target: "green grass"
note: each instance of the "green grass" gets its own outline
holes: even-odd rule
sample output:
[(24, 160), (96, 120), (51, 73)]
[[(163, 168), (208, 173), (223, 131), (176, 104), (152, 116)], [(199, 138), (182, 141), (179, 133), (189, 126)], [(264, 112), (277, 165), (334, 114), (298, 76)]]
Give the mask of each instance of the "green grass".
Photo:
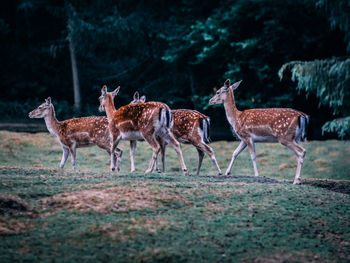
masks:
[[(248, 150), (244, 151), (237, 159), (230, 177), (215, 177), (215, 170), (208, 156), (204, 159), (201, 176), (181, 176), (180, 166), (173, 149), (168, 148), (166, 161), (167, 173), (143, 175), (151, 156), (151, 149), (144, 143), (138, 143), (136, 158), (137, 173), (130, 174), (128, 143), (124, 142), (119, 145), (124, 151), (121, 173), (109, 173), (109, 159), (106, 152), (96, 147), (77, 150), (77, 172), (72, 172), (70, 162), (66, 163), (65, 171), (57, 169), (62, 154), (57, 142), (47, 133), (37, 134), (15, 133), (0, 131), (0, 262), (29, 261), (40, 262), (95, 262), (99, 261), (114, 262), (301, 262), (309, 261), (328, 262), (348, 262), (350, 258), (350, 194), (349, 168), (350, 143), (345, 141), (316, 141), (304, 143), (307, 153), (304, 165), (302, 185), (292, 185), (297, 164), (291, 152), (279, 144), (256, 144), (258, 167), (262, 178), (255, 178)], [(220, 167), (225, 171), (237, 142), (216, 142), (211, 144), (215, 151)], [(197, 151), (190, 145), (182, 145), (185, 161), (191, 174), (195, 173), (197, 162)]]

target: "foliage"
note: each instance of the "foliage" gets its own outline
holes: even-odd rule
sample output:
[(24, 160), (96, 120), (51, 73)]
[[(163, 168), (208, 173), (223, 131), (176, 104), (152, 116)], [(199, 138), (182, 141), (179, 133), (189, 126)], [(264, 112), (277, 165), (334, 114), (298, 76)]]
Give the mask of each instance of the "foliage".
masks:
[(332, 132), (337, 133), (339, 137), (343, 139), (348, 138), (350, 137), (350, 115), (349, 117), (339, 118), (325, 123), (322, 128), (322, 132)]
[[(288, 158), (294, 154), (279, 144), (257, 144), (257, 158), (265, 177), (255, 179), (248, 149), (235, 162), (234, 177), (213, 176), (214, 169), (209, 157), (203, 160), (203, 172), (201, 176), (180, 176), (179, 165), (175, 151), (167, 149), (167, 174), (143, 174), (152, 153), (144, 142), (139, 143), (136, 152), (137, 173), (127, 174), (129, 169), (128, 158), (124, 158), (121, 173), (108, 173), (108, 155), (97, 147), (77, 149), (77, 171), (73, 173), (68, 162), (64, 170), (57, 169), (61, 154), (60, 147), (53, 137), (46, 133), (36, 134), (1, 132), (0, 134), (0, 237), (0, 262), (28, 261), (91, 262), (103, 261), (116, 262), (149, 262), (162, 261), (205, 262), (222, 261), (237, 262), (270, 261), (277, 262), (288, 261), (305, 262), (310, 261), (345, 262), (349, 259), (350, 217), (350, 202), (348, 174), (349, 159), (345, 156), (350, 146), (349, 142), (332, 141), (310, 142), (305, 145), (308, 151), (304, 164), (305, 184), (294, 186), (292, 182), (297, 162)], [(223, 141), (212, 144), (221, 167), (227, 167), (233, 148), (239, 143), (228, 143)], [(196, 170), (197, 153), (194, 147), (186, 144), (183, 147), (185, 159), (191, 172)], [(128, 143), (123, 141), (124, 156), (128, 156)]]
[(343, 31), (345, 35), (344, 40), (347, 44), (347, 52), (350, 53), (350, 15), (349, 17), (350, 11), (350, 2), (346, 0), (339, 0), (335, 1), (329, 0), (313, 0), (316, 2), (316, 6), (326, 11), (328, 15), (330, 23), (333, 28), (338, 28)]
[(350, 58), (343, 59), (341, 58), (331, 58), (333, 59), (317, 60), (309, 62), (296, 61), (288, 62), (282, 66), (278, 73), (281, 80), (282, 80), (285, 74), (291, 72), (291, 80), (297, 82), (297, 89), (306, 91), (306, 96), (313, 92), (319, 99), (320, 103), (328, 106), (332, 109), (334, 114), (338, 114), (341, 113), (345, 115), (350, 114)]
[[(25, 120), (28, 121), (28, 113), (33, 110), (40, 105), (44, 101), (40, 101), (37, 99), (31, 99), (33, 100), (28, 100), (24, 102), (14, 101), (10, 102), (6, 101), (0, 101), (0, 111), (2, 114), (2, 120), (7, 121), (21, 121)], [(81, 117), (76, 112), (74, 108), (71, 104), (64, 100), (56, 100), (52, 102), (54, 103), (56, 115), (59, 120), (63, 120), (72, 118), (77, 117)], [(90, 115), (99, 115), (101, 114), (96, 106), (92, 105), (93, 106), (86, 104), (83, 108), (83, 116)]]
[[(0, 13), (0, 60), (0, 83), (3, 101), (17, 101), (21, 103), (35, 99), (41, 100), (49, 96), (58, 101), (67, 101), (69, 105), (73, 104), (72, 73), (67, 39), (72, 39), (75, 46), (83, 106), (82, 114), (89, 114), (84, 109), (96, 107), (101, 86), (105, 84), (111, 88), (120, 85), (121, 91), (117, 98), (117, 107), (128, 103), (136, 90), (146, 95), (148, 99), (166, 102), (171, 108), (195, 108), (212, 117), (218, 127), (225, 127), (226, 121), (220, 109), (209, 107), (207, 103), (214, 87), (220, 85), (227, 78), (244, 80), (242, 87), (237, 92), (237, 105), (242, 109), (256, 107), (295, 107), (311, 114), (314, 110), (314, 98), (310, 96), (308, 104), (291, 86), (279, 82), (275, 73), (284, 61), (305, 60), (334, 56), (343, 56), (347, 53), (343, 34), (338, 30), (332, 29), (323, 13), (314, 8), (314, 3), (309, 1), (241, 0), (213, 1), (206, 0), (148, 1), (123, 0), (83, 1), (76, 0), (58, 1), (36, 0), (17, 0), (4, 3)], [(329, 119), (326, 114), (318, 116), (323, 122)]]
[[(281, 67), (278, 74), (281, 80), (285, 74), (291, 72), (291, 79), (298, 82), (297, 89), (306, 91), (306, 97), (311, 93), (316, 94), (320, 102), (319, 106), (323, 104), (329, 106), (332, 110), (334, 115), (345, 117), (326, 122), (322, 127), (322, 133), (327, 132), (335, 132), (341, 138), (349, 138), (350, 131), (349, 120), (350, 108), (350, 59), (347, 57), (334, 57), (330, 59), (316, 60), (307, 62), (299, 61), (288, 62)], [(335, 1), (321, 0), (316, 0), (316, 6), (325, 10), (329, 18), (330, 23), (333, 28), (339, 27), (345, 34), (344, 40), (347, 45), (347, 51), (350, 52), (350, 2), (346, 0)]]

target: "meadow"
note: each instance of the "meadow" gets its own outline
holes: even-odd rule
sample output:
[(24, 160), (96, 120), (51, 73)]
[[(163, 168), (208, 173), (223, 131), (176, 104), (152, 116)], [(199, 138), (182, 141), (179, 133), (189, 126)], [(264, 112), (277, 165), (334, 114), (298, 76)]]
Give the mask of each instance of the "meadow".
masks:
[[(0, 131), (0, 262), (230, 262), (350, 262), (350, 141), (310, 141), (303, 144), (307, 151), (302, 175), (303, 183), (299, 185), (292, 185), (297, 165), (293, 153), (280, 144), (256, 144), (258, 166), (261, 177), (255, 178), (249, 152), (247, 148), (237, 159), (230, 176), (217, 176), (209, 158), (205, 156), (200, 176), (195, 175), (197, 164), (197, 151), (190, 144), (182, 144), (183, 153), (190, 175), (182, 177), (179, 163), (174, 150), (168, 147), (166, 154), (166, 174), (144, 174), (151, 156), (151, 148), (143, 142), (139, 142), (136, 151), (136, 173), (130, 173), (129, 142), (122, 142), (119, 147), (124, 150), (121, 172), (109, 173), (109, 158), (106, 152), (96, 147), (77, 149), (77, 171), (72, 171), (69, 157), (64, 170), (58, 169), (62, 151), (55, 139), (47, 133), (25, 133)], [(224, 172), (230, 161), (232, 153), (239, 142), (218, 141), (211, 144), (221, 168)]]

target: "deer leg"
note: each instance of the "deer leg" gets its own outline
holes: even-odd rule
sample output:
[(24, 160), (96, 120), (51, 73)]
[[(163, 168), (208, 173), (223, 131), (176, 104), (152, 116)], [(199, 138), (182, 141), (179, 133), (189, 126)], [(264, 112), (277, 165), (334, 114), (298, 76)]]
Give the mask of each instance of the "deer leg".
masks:
[(201, 149), (197, 148), (196, 147), (198, 154), (198, 163), (196, 175), (199, 175), (202, 163), (204, 157), (204, 153)]
[(123, 152), (121, 149), (117, 148), (116, 149), (114, 153), (116, 159), (117, 167), (117, 171), (120, 171), (121, 160)]
[(250, 137), (247, 141), (247, 143), (250, 153), (253, 164), (254, 169), (254, 173), (257, 178), (259, 175), (257, 167), (256, 158), (255, 146), (253, 141)]
[(113, 137), (111, 141), (110, 156), (111, 157), (110, 164), (110, 170), (113, 171), (115, 170), (116, 156), (114, 153), (120, 140), (120, 138), (115, 138)]
[(231, 172), (231, 170), (235, 160), (240, 153), (246, 148), (247, 144), (246, 142), (242, 140), (238, 146), (233, 153), (231, 161), (225, 173), (225, 175), (229, 175)]
[(161, 155), (162, 167), (162, 172), (165, 173), (165, 155), (166, 145), (165, 141), (161, 139), (160, 141), (161, 151), (160, 150)]
[(69, 149), (67, 147), (63, 146), (62, 145), (63, 155), (62, 153), (62, 158), (60, 164), (60, 168), (63, 169), (67, 159), (69, 155)]
[(297, 166), (296, 175), (293, 184), (300, 184), (301, 182), (301, 172), (304, 160), (304, 158), (306, 154), (306, 150), (298, 144), (295, 142), (290, 142), (284, 143), (280, 142), (287, 147), (295, 153), (298, 164)]
[[(194, 146), (197, 148), (198, 153), (198, 155), (200, 150), (201, 151), (209, 155), (210, 159), (211, 159), (218, 174), (219, 175), (223, 174), (222, 173), (216, 160), (214, 152), (212, 148), (206, 144), (202, 142)], [(203, 158), (199, 155), (199, 162), (197, 171), (197, 175), (199, 175), (199, 170), (200, 170)]]
[(180, 161), (183, 173), (183, 175), (187, 175), (188, 174), (186, 165), (185, 164), (182, 153), (181, 149), (180, 144), (175, 138), (173, 134), (171, 132), (167, 135), (169, 135), (169, 145), (174, 148), (177, 154)]
[[(163, 146), (163, 142), (158, 136), (157, 140), (160, 145), (161, 149), (160, 147), (161, 157), (161, 158), (164, 163), (163, 158), (164, 151)], [(158, 173), (159, 173), (163, 172), (159, 169), (158, 162), (158, 155), (155, 162), (155, 168)]]
[(135, 171), (134, 158), (135, 150), (137, 142), (136, 140), (131, 140), (130, 143), (130, 153), (131, 169), (130, 171), (131, 173)]
[(147, 173), (149, 173), (153, 171), (156, 160), (157, 162), (157, 157), (159, 153), (161, 147), (160, 146), (158, 142), (155, 138), (154, 136), (148, 136), (144, 139), (149, 143), (153, 150), (151, 161), (150, 161), (148, 169), (144, 172)]
[(156, 158), (155, 165), (155, 170), (158, 172), (156, 173), (161, 173), (161, 172), (158, 165), (158, 155)]
[(71, 154), (72, 166), (73, 170), (77, 169), (76, 168), (76, 143), (72, 143), (74, 144), (69, 148), (69, 150)]

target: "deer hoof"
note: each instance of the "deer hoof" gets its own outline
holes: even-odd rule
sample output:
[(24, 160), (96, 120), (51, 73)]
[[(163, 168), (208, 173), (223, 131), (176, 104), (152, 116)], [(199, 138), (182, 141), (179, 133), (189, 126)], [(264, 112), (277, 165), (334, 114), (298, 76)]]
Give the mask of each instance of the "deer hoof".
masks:
[(115, 169), (114, 167), (112, 168), (111, 169), (112, 172), (116, 170)]
[(298, 185), (296, 184), (301, 184), (301, 180), (299, 179), (295, 180), (294, 180), (293, 184)]

